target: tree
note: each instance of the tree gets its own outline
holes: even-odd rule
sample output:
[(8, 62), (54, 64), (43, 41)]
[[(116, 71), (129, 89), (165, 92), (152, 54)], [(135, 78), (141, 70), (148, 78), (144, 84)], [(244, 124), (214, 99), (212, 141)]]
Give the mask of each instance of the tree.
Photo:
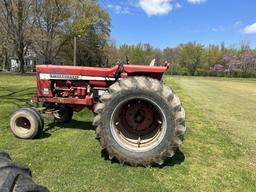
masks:
[(241, 54), (239, 58), (240, 58), (241, 62), (242, 76), (245, 77), (249, 76), (251, 74), (255, 74), (256, 70), (256, 54), (251, 51), (248, 50), (248, 51)]
[(4, 71), (8, 70), (10, 62), (9, 63), (9, 59), (10, 53), (13, 51), (11, 51), (13, 47), (11, 42), (10, 41), (9, 36), (6, 32), (2, 31), (0, 33), (0, 61), (2, 65), (2, 70)]
[(7, 66), (8, 60), (8, 35), (3, 28), (0, 28), (0, 63), (2, 66), (2, 70), (5, 71)]
[(250, 42), (246, 40), (242, 40), (241, 42), (240, 40), (239, 47), (239, 52), (242, 53), (247, 52), (251, 50), (250, 43)]
[(24, 65), (25, 63), (24, 58), (24, 54), (30, 43), (30, 38), (29, 38), (31, 34), (30, 31), (32, 25), (30, 17), (31, 10), (32, 0), (19, 0), (13, 1), (7, 0), (4, 0), (0, 1), (0, 11), (1, 17), (0, 15), (1, 20), (0, 21), (1, 25), (4, 30), (8, 35), (14, 46), (14, 50), (19, 60), (20, 64), (20, 72), (24, 74)]
[(117, 50), (118, 60), (122, 62), (126, 62), (125, 59), (127, 55), (129, 58), (130, 63), (134, 64), (138, 64), (149, 65), (152, 60), (155, 59), (155, 65), (160, 65), (162, 61), (162, 51), (159, 49), (154, 48), (154, 47), (147, 43), (139, 43), (136, 45), (130, 45), (124, 44), (119, 47), (120, 48), (116, 48)]
[(71, 23), (72, 9), (71, 3), (67, 0), (35, 0), (33, 4), (34, 17), (35, 25), (33, 29), (33, 47), (37, 54), (43, 57), (43, 62), (46, 63), (51, 64), (56, 62), (56, 59), (61, 49), (67, 41), (71, 39), (70, 36), (71, 31), (69, 23), (70, 21)]
[(164, 49), (163, 52), (163, 60), (170, 62), (172, 62), (173, 58), (174, 50), (173, 48), (168, 48), (168, 47)]
[(176, 48), (175, 53), (174, 60), (175, 64), (179, 65), (182, 67), (187, 69), (189, 74), (190, 75), (194, 75), (198, 68), (202, 66), (203, 57), (203, 53), (204, 49), (203, 45), (193, 42), (194, 43), (190, 42), (191, 43), (183, 44), (180, 45)]
[[(74, 22), (72, 25), (72, 36), (80, 36), (79, 40), (77, 41), (78, 55), (77, 54), (78, 60), (78, 64), (81, 65), (97, 66), (101, 66), (107, 63), (107, 49), (109, 36), (110, 34), (111, 20), (107, 12), (101, 8), (96, 0), (82, 0), (78, 1), (74, 1), (73, 6), (74, 12), (73, 16)], [(72, 44), (68, 44), (70, 45), (66, 47), (72, 47)]]
[(203, 63), (202, 70), (206, 71), (211, 68), (218, 64), (221, 64), (222, 56), (223, 58), (224, 53), (222, 53), (221, 48), (217, 45), (211, 44), (206, 48), (205, 48), (203, 61), (204, 61)]

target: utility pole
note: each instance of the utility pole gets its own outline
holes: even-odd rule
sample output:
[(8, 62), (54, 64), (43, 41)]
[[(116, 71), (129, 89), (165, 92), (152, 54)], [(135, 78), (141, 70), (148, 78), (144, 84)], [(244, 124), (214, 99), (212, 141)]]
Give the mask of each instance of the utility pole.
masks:
[(77, 50), (76, 52), (77, 46), (77, 36), (74, 36), (74, 54), (73, 65), (76, 66), (76, 54)]
[(74, 52), (73, 65), (76, 66), (77, 64), (77, 38), (80, 38), (81, 36), (82, 35), (78, 35), (74, 36)]

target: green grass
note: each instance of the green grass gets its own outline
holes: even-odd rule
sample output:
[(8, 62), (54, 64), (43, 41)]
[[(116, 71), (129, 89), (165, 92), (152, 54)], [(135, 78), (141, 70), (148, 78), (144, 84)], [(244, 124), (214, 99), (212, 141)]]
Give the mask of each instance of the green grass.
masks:
[(256, 192), (256, 80), (216, 78), (176, 77), (165, 76), (165, 82), (173, 87), (183, 102), (187, 115), (187, 130), (184, 143), (177, 154), (173, 158), (168, 159), (164, 167), (142, 168), (123, 167), (116, 163), (112, 163), (101, 156), (101, 151), (98, 141), (94, 139), (94, 131), (91, 125), (93, 114), (87, 110), (76, 114), (71, 124), (54, 125), (46, 115), (45, 133), (38, 140), (21, 140), (14, 137), (9, 129), (9, 119), (12, 112), (23, 106), (30, 106), (30, 97), (36, 93), (34, 76), (0, 75), (0, 148), (6, 150), (14, 160), (30, 166), (33, 171), (33, 177), (39, 183), (46, 186), (52, 191), (163, 191), (251, 191)]

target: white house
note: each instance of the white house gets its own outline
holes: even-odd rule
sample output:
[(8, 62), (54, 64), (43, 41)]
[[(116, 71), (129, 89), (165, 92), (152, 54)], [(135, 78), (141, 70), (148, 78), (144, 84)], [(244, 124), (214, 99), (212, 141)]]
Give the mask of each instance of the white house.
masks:
[[(24, 69), (26, 72), (33, 72), (35, 71), (35, 67), (37, 62), (37, 56), (33, 49), (29, 48), (27, 49), (26, 49), (24, 58), (25, 62)], [(18, 72), (20, 68), (20, 62), (18, 58), (16, 57), (10, 57), (10, 71), (14, 72)]]

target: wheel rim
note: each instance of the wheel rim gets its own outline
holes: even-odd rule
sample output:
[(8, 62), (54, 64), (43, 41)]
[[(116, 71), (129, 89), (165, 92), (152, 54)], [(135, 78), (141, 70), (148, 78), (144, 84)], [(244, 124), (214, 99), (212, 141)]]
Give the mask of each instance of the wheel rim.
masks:
[(20, 132), (24, 134), (28, 133), (29, 132), (31, 128), (31, 124), (29, 120), (30, 119), (28, 119), (25, 117), (20, 117), (16, 119), (15, 122), (15, 127), (19, 129), (19, 133)]
[(110, 122), (110, 129), (113, 136), (117, 143), (122, 147), (130, 151), (137, 152), (143, 152), (148, 151), (154, 148), (159, 145), (164, 137), (166, 130), (166, 118), (164, 113), (160, 106), (155, 102), (148, 98), (130, 98), (123, 101), (118, 104), (113, 111)]

